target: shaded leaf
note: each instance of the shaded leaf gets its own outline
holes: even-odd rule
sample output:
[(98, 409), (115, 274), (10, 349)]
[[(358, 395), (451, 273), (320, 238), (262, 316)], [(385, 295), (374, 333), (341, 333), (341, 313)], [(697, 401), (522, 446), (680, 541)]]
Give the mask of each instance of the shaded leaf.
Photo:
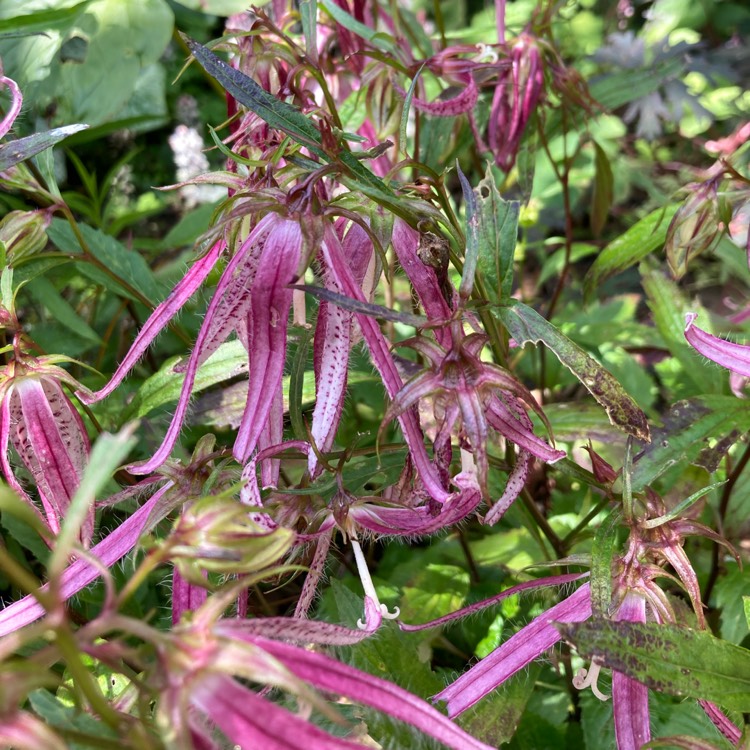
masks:
[(584, 300), (590, 301), (604, 281), (630, 267), (664, 244), (670, 220), (678, 207), (670, 206), (663, 209), (657, 209), (646, 216), (606, 246), (597, 257), (584, 279)]
[(497, 189), (491, 168), (488, 167), (485, 175), (475, 190), (478, 215), (478, 234), (479, 248), (478, 269), (487, 289), (490, 302), (499, 303), (507, 301), (512, 291), (513, 275), (513, 263), (518, 231), (518, 224), (520, 209), (520, 201), (504, 201)]
[(587, 353), (563, 334), (553, 325), (531, 308), (521, 303), (493, 309), (519, 345), (543, 342), (586, 388), (605, 410), (612, 424), (637, 438), (649, 442), (650, 436), (646, 415), (612, 375)]
[(676, 402), (663, 417), (663, 426), (653, 428), (652, 442), (637, 456), (632, 477), (633, 491), (641, 491), (670, 467), (682, 461), (695, 462), (710, 445), (719, 446), (726, 450), (750, 429), (750, 403), (741, 401), (731, 396), (707, 395)]
[(595, 168), (591, 206), (591, 226), (595, 236), (599, 236), (604, 228), (613, 200), (613, 188), (614, 180), (611, 166), (607, 155), (598, 143), (593, 142), (595, 154), (594, 164)]
[(12, 166), (46, 150), (71, 135), (79, 132), (88, 128), (87, 124), (75, 124), (57, 128), (16, 140), (0, 145), (0, 171), (5, 171)]

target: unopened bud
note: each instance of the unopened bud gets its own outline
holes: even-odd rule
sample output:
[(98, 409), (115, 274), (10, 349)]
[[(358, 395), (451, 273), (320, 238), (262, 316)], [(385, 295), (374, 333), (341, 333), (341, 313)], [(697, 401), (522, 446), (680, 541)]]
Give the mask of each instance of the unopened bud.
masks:
[(50, 215), (44, 211), (16, 211), (9, 212), (0, 222), (0, 253), (5, 264), (16, 266), (22, 259), (26, 259), (43, 250), (47, 243), (46, 231), (50, 222)]

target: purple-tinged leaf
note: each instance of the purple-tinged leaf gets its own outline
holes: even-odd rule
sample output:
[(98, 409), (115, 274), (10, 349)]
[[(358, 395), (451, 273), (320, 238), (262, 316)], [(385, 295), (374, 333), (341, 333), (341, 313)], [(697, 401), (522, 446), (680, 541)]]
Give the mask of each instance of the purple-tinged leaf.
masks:
[(750, 707), (750, 651), (725, 641), (719, 640), (709, 633), (671, 625), (656, 623), (614, 622), (606, 619), (571, 625), (561, 625), (560, 629), (566, 639), (575, 644), (580, 654), (587, 658), (595, 658), (601, 663), (661, 692), (711, 701), (730, 710), (747, 711)]
[(705, 357), (738, 374), (750, 378), (750, 346), (733, 343), (712, 335), (694, 325), (694, 321), (698, 315), (694, 313), (686, 313), (685, 337), (690, 345)]
[(532, 308), (519, 302), (493, 310), (519, 345), (543, 342), (584, 386), (605, 410), (612, 424), (638, 439), (650, 442), (650, 433), (646, 415), (618, 381), (604, 368), (582, 349)]
[(466, 223), (466, 229), (465, 233), (466, 243), (461, 283), (459, 289), (459, 296), (464, 303), (470, 298), (474, 285), (474, 280), (477, 267), (480, 249), (479, 245), (480, 221), (481, 217), (478, 211), (476, 196), (461, 169), (457, 160), (456, 167), (465, 203)]
[(50, 148), (66, 138), (90, 127), (85, 124), (74, 124), (53, 129), (8, 142), (0, 146), (0, 171), (4, 171), (17, 164), (28, 159), (37, 154)]

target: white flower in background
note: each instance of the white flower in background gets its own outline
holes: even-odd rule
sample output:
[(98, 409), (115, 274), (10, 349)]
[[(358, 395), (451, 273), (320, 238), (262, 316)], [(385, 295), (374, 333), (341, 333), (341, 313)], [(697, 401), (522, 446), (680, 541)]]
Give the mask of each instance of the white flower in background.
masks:
[[(180, 124), (168, 139), (176, 167), (177, 183), (183, 183), (210, 170), (210, 164), (204, 152), (204, 142), (196, 128)], [(179, 191), (186, 209), (192, 208), (199, 204), (216, 201), (225, 195), (225, 189), (215, 185), (202, 185), (190, 184), (180, 186)]]

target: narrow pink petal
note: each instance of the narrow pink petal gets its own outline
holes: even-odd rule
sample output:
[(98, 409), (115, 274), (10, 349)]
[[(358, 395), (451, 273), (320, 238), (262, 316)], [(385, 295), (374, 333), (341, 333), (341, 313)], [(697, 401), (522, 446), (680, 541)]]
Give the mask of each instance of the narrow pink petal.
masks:
[(351, 700), (368, 705), (409, 724), (450, 747), (462, 750), (488, 750), (488, 746), (472, 737), (423, 700), (391, 683), (342, 664), (322, 654), (313, 652), (288, 644), (256, 637), (246, 638), (259, 645), (267, 652), (281, 661), (294, 675), (320, 689), (341, 695)]
[(9, 390), (0, 402), (0, 466), (7, 482), (10, 486), (33, 510), (44, 526), (48, 526), (46, 519), (16, 479), (8, 459), (10, 436), (10, 425), (20, 417), (16, 414), (11, 414), (11, 404), (13, 400), (13, 390)]
[[(419, 234), (398, 217), (394, 224), (392, 242), (393, 248), (400, 264), (410, 281), (424, 309), (427, 316), (431, 321), (448, 320), (452, 312), (443, 295), (434, 269), (424, 264), (417, 255), (417, 249), (419, 245)], [(447, 349), (451, 342), (450, 332), (447, 327), (435, 329), (435, 335), (438, 342)]]
[[(450, 494), (444, 489), (426, 453), (422, 434), (415, 414), (410, 409), (399, 416), (399, 420), (414, 463), (428, 493), (438, 502), (444, 502)], [(403, 384), (389, 351), (388, 345), (377, 323), (372, 317), (362, 314), (357, 314), (357, 319), (366, 341), (373, 361), (380, 374), (387, 392), (392, 399), (396, 396)], [(356, 283), (342, 255), (341, 245), (334, 231), (329, 228), (322, 248), (327, 265), (332, 271), (338, 285), (344, 294), (360, 301), (366, 301), (361, 289)]]
[[(337, 432), (343, 408), (347, 379), (349, 354), (351, 343), (351, 313), (337, 306), (323, 302), (320, 306), (315, 334), (314, 355), (316, 383), (316, 402), (312, 418), (311, 435), (319, 451), (324, 453), (330, 450)], [(311, 476), (315, 475), (318, 461), (315, 452), (310, 451), (308, 470)]]
[(742, 732), (723, 712), (717, 705), (711, 702), (702, 700), (698, 702), (704, 710), (708, 717), (721, 733), (734, 745), (738, 745), (742, 736)]
[(588, 582), (572, 595), (539, 616), (436, 696), (434, 700), (446, 700), (448, 705), (448, 716), (454, 717), (465, 711), (517, 672), (558, 642), (561, 637), (553, 622), (567, 623), (584, 621), (591, 616), (591, 600)]
[(207, 599), (207, 589), (191, 583), (183, 578), (176, 567), (173, 569), (172, 588), (172, 622), (173, 626), (179, 624), (184, 612), (192, 612), (199, 608)]
[[(172, 482), (168, 482), (153, 495), (144, 505), (106, 537), (90, 550), (90, 554), (98, 558), (104, 566), (111, 567), (130, 551), (136, 544), (150, 518), (152, 512), (157, 506), (164, 495), (174, 486)], [(31, 594), (0, 610), (0, 637), (7, 635), (31, 623), (45, 615), (45, 610)], [(62, 598), (67, 599), (80, 591), (100, 576), (100, 569), (89, 564), (83, 557), (74, 562), (63, 572), (60, 589)], [(46, 591), (50, 587), (46, 583), (41, 590)]]
[[(216, 348), (220, 342), (215, 340), (216, 330), (213, 322), (214, 317), (224, 304), (225, 293), (233, 285), (235, 277), (241, 267), (252, 263), (248, 256), (252, 254), (252, 247), (248, 239), (242, 246), (245, 252), (238, 252), (226, 266), (207, 309), (205, 318), (197, 337), (185, 371), (185, 377), (173, 418), (162, 443), (150, 459), (143, 463), (130, 465), (127, 469), (134, 474), (149, 474), (157, 470), (169, 457), (179, 436), (188, 408), (192, 390), (199, 366), (203, 361), (203, 353), (208, 348)], [(222, 328), (220, 333), (229, 335), (230, 330)], [(269, 215), (266, 219), (270, 221), (276, 215)], [(262, 221), (256, 228), (260, 228)]]
[[(20, 378), (16, 384), (12, 395), (15, 404), (16, 397), (20, 405), (20, 420), (15, 424), (11, 439), (21, 458), (35, 478), (38, 490), (48, 515), (47, 519), (51, 529), (56, 532), (79, 485), (86, 456), (70, 451), (73, 446), (80, 446), (89, 442), (79, 436), (72, 440), (70, 433), (76, 430), (83, 430), (83, 425), (69, 413), (74, 408), (56, 384), (51, 382), (47, 385), (55, 397), (54, 410), (40, 379), (33, 378)], [(93, 533), (93, 505), (89, 520), (86, 525), (88, 534)], [(65, 427), (61, 432), (58, 421)]]
[(686, 326), (684, 332), (685, 338), (699, 353), (726, 368), (742, 376), (750, 377), (750, 346), (733, 343), (714, 336), (693, 325), (697, 315), (691, 312), (686, 314)]
[(92, 395), (81, 391), (76, 394), (84, 403), (91, 404), (108, 396), (117, 388), (157, 336), (180, 310), (201, 285), (215, 265), (226, 244), (220, 240), (214, 244), (206, 256), (196, 262), (164, 301), (157, 306), (140, 331), (129, 351), (106, 386)]
[(493, 398), (487, 411), (487, 420), (494, 429), (519, 447), (546, 462), (553, 463), (565, 457), (565, 451), (555, 449), (538, 437), (516, 417), (500, 399)]
[(7, 134), (21, 110), (23, 99), (20, 89), (15, 81), (7, 77), (0, 75), (0, 86), (4, 86), (10, 90), (11, 100), (10, 106), (5, 116), (0, 123), (0, 139)]
[(533, 458), (532, 454), (522, 449), (518, 455), (515, 465), (509, 474), (503, 494), (492, 506), (483, 519), (483, 523), (491, 525), (500, 520), (511, 505), (521, 493), (528, 477)]
[(213, 674), (196, 680), (190, 686), (189, 699), (191, 704), (203, 712), (224, 734), (233, 745), (240, 750), (334, 750), (361, 750), (362, 745), (334, 737), (296, 715), (266, 700), (226, 675)]
[[(641, 683), (613, 670), (612, 675), (612, 700), (616, 738), (618, 750), (638, 750), (651, 739), (650, 728), (650, 718), (648, 700), (648, 688)], [(644, 597), (634, 592), (628, 592), (615, 615), (615, 621), (646, 622), (646, 601)]]
[(413, 97), (412, 102), (415, 108), (421, 111), (435, 116), (448, 117), (452, 117), (469, 111), (473, 109), (478, 99), (479, 92), (475, 82), (471, 75), (467, 75), (468, 81), (466, 87), (456, 96), (449, 99), (427, 102), (417, 97)]
[(406, 632), (422, 630), (437, 627), (468, 616), (499, 603), (509, 597), (523, 591), (540, 589), (552, 586), (559, 586), (574, 582), (589, 575), (586, 573), (576, 573), (529, 580), (509, 588), (494, 596), (471, 605), (432, 621), (415, 625), (411, 625), (399, 622), (399, 627)]
[[(278, 384), (272, 401), (268, 418), (261, 433), (258, 443), (258, 452), (261, 453), (265, 450), (281, 444), (283, 440), (283, 431), (284, 411), (282, 382)], [(261, 481), (264, 486), (277, 486), (279, 480), (281, 463), (280, 459), (270, 458), (261, 463)]]
[(286, 337), (289, 313), (292, 305), (292, 291), (288, 286), (294, 279), (300, 259), (302, 244), (302, 232), (298, 222), (278, 220), (267, 238), (251, 293), (252, 301), (248, 327), (250, 343), (249, 387), (247, 401), (233, 450), (234, 457), (241, 463), (245, 463), (255, 448), (270, 411), (274, 395), (282, 379), (286, 355)]

